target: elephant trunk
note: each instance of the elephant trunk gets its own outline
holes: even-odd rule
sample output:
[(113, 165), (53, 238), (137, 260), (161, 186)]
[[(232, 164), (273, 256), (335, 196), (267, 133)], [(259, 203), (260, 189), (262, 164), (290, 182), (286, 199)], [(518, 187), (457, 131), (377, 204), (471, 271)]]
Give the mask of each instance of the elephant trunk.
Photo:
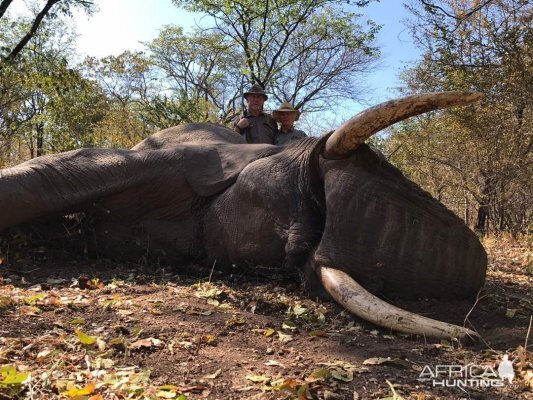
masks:
[(139, 169), (143, 173), (131, 174), (128, 168), (135, 164), (141, 164), (141, 157), (128, 150), (108, 149), (83, 149), (52, 155), (48, 155), (33, 159), (12, 168), (0, 170), (0, 232), (5, 229), (36, 218), (67, 214), (87, 207), (104, 195), (118, 191), (150, 177), (154, 174), (147, 168)]
[(459, 339), (468, 337), (474, 339), (480, 337), (477, 333), (469, 329), (435, 320), (412, 313), (389, 304), (368, 292), (352, 278), (344, 272), (335, 268), (321, 267), (319, 272), (322, 283), (333, 299), (355, 315), (374, 324), (400, 332), (444, 339), (455, 338)]
[(451, 92), (421, 94), (409, 96), (403, 98), (382, 103), (368, 109), (358, 114), (346, 122), (342, 126), (335, 130), (327, 140), (325, 147), (325, 157), (329, 159), (339, 159), (347, 156), (372, 135), (402, 120), (431, 111), (461, 105), (465, 105), (479, 100), (483, 97), (481, 93), (450, 91)]

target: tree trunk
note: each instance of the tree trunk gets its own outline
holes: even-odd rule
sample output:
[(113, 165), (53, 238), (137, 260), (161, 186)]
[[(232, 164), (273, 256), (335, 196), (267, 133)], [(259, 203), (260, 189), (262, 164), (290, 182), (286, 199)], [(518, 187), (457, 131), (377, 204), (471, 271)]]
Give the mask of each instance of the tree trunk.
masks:
[(464, 198), (464, 219), (465, 223), (469, 226), (471, 226), (470, 215), (470, 207), (468, 198), (465, 193)]
[(205, 108), (206, 106), (205, 117), (206, 121), (209, 120), (209, 112), (208, 99), (209, 101), (208, 95), (208, 91), (206, 86), (205, 93)]
[(42, 156), (44, 153), (44, 128), (43, 124), (40, 123), (36, 125), (37, 143), (36, 148), (37, 146), (37, 151), (36, 153), (37, 157)]
[(483, 235), (487, 233), (488, 228), (489, 218), (491, 215), (491, 205), (495, 197), (495, 193), (496, 189), (493, 180), (486, 173), (482, 173), (484, 178), (483, 183), (483, 187), (481, 193), (481, 197), (477, 214), (477, 219), (476, 224), (474, 230), (479, 233)]
[(483, 235), (486, 233), (487, 228), (486, 226), (489, 214), (489, 208), (487, 204), (480, 204), (477, 215), (477, 221), (474, 230), (479, 233)]

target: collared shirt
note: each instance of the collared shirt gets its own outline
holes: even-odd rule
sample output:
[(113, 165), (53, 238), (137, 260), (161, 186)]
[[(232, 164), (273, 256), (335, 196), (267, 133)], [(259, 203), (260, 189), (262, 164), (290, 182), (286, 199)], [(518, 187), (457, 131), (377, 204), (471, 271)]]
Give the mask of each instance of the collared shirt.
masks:
[[(249, 127), (242, 129), (235, 129), (246, 139), (247, 143), (259, 143), (274, 144), (274, 140), (277, 129), (277, 124), (270, 114), (266, 113), (261, 113), (258, 117), (247, 113), (245, 116), (249, 121)], [(233, 127), (236, 128), (236, 125), (241, 117), (239, 117), (233, 122)]]
[(295, 140), (298, 140), (307, 137), (306, 133), (304, 131), (292, 128), (287, 133), (280, 130), (277, 130), (275, 137), (274, 144), (279, 145), (285, 145)]

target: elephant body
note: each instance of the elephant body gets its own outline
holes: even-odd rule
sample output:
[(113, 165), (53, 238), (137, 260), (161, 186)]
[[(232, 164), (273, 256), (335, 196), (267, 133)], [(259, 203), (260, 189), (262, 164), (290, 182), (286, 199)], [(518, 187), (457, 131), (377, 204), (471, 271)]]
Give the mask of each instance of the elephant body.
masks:
[(143, 257), (174, 264), (195, 263), (223, 266), (236, 264), (261, 265), (279, 268), (283, 271), (299, 271), (308, 290), (313, 294), (322, 289), (320, 271), (322, 267), (334, 266), (365, 286), (386, 295), (407, 298), (429, 297), (462, 298), (474, 296), (484, 282), (487, 261), (485, 252), (477, 238), (460, 219), (415, 184), (407, 179), (378, 152), (362, 143), (346, 157), (326, 157), (325, 149), (329, 135), (296, 141), (287, 146), (246, 144), (241, 137), (225, 127), (205, 123), (179, 126), (156, 133), (130, 150), (106, 149), (85, 149), (39, 158), (0, 172), (0, 210), (7, 210), (0, 219), (0, 230), (37, 218), (84, 212), (93, 232), (95, 252), (111, 257), (136, 261)]

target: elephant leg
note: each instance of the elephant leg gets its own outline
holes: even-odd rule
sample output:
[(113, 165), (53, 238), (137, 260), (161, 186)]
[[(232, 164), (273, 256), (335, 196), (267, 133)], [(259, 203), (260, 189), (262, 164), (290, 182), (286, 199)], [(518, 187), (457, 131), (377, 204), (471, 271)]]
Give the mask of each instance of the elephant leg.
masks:
[(312, 297), (323, 299), (330, 299), (329, 295), (324, 289), (314, 270), (312, 253), (314, 248), (320, 240), (320, 221), (314, 220), (303, 220), (305, 221), (292, 223), (290, 227), (285, 248), (285, 258), (283, 262), (283, 270), (286, 271), (298, 272), (305, 291)]
[(304, 289), (308, 296), (313, 299), (319, 299), (325, 301), (331, 301), (332, 298), (323, 286), (323, 285), (317, 274), (315, 266), (314, 259), (313, 255), (309, 255), (302, 269), (300, 270), (300, 274)]

